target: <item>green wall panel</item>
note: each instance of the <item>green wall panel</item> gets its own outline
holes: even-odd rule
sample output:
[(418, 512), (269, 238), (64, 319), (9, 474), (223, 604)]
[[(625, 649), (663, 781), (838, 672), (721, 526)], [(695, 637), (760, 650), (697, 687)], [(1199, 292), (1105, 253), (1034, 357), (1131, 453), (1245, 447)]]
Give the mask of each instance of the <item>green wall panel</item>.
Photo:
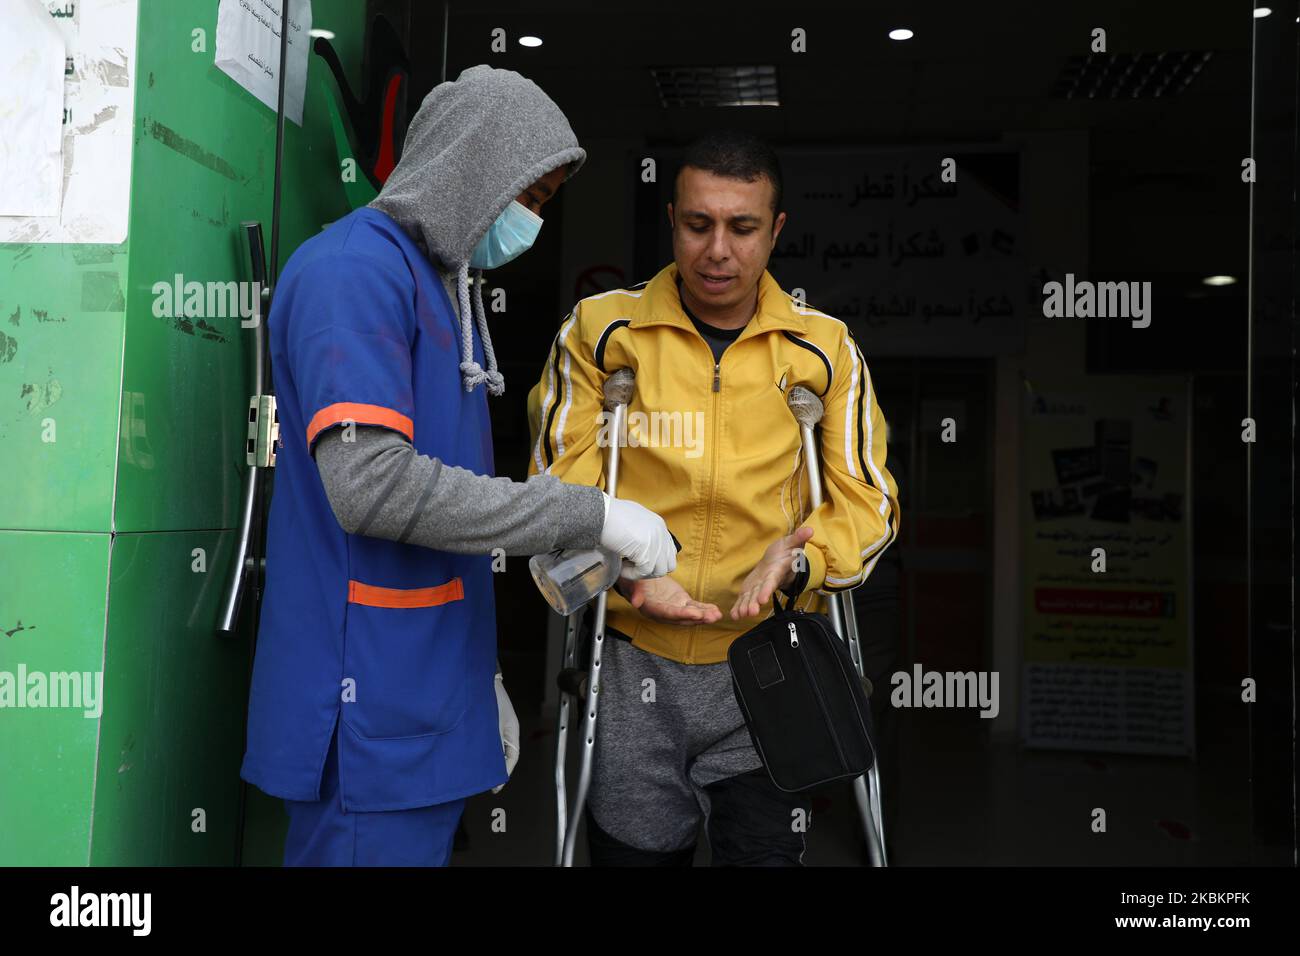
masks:
[(0, 444), (5, 460), (22, 462), (22, 467), (6, 467), (6, 494), (0, 497), (0, 528), (107, 532), (110, 528), (122, 350), (126, 247), (0, 243)]
[[(252, 329), (242, 328), (238, 316), (155, 316), (156, 283), (175, 285), (175, 276), (202, 283), (248, 281), (250, 271), (237, 233), (242, 220), (261, 220), (269, 257), (276, 129), (275, 114), (213, 65), (213, 53), (192, 54), (190, 30), (202, 27), (215, 39), (217, 5), (207, 0), (146, 0), (141, 5), (141, 32), (130, 233), (135, 242), (130, 256), (120, 438), (121, 448), (115, 516), (117, 530), (132, 531), (233, 527), (236, 522), (244, 469), (245, 418), (251, 386)], [(286, 122), (281, 259), (328, 222), (347, 212), (327, 108), (314, 74), (325, 66), (314, 54), (310, 59), (303, 127)], [(315, 0), (314, 23), (330, 23), (344, 63), (359, 61), (364, 8), (362, 0)]]
[[(232, 864), (237, 840), (238, 771), (243, 749), (248, 650), (245, 639), (217, 640), (211, 632), (223, 581), (215, 570), (226, 562), (233, 547), (233, 532), (196, 532), (116, 534), (111, 565), (105, 669), (105, 703), (100, 736), (91, 863), (98, 865)], [(205, 811), (205, 833), (192, 829), (196, 807)]]
[[(129, 242), (107, 245), (0, 244), (0, 444), (21, 466), (8, 470), (0, 529), (0, 673), (25, 668), (103, 673), (103, 715), (93, 720), (67, 709), (0, 709), (0, 821), (22, 820), (22, 827), (0, 825), (0, 864), (229, 864), (235, 859), (253, 602), (248, 599), (237, 637), (222, 640), (212, 632), (230, 559), (245, 466), (243, 450), (253, 337), (236, 316), (157, 314), (157, 283), (246, 281), (249, 272), (238, 229), (243, 219), (261, 220), (269, 254), (276, 115), (214, 67), (217, 3), (212, 0), (139, 0)], [(348, 211), (320, 76), (325, 64), (312, 56), (303, 126), (286, 125), (281, 263), (302, 241)], [(314, 0), (314, 24), (328, 28), (355, 85), (360, 70), (365, 0)], [(251, 791), (243, 850), (249, 863), (278, 864), (285, 823), (281, 802)], [(192, 52), (192, 30), (207, 30), (207, 51)], [(206, 810), (206, 834), (192, 829), (194, 809)], [(206, 572), (192, 571), (195, 548), (205, 548)]]
[[(110, 535), (0, 530), (0, 685), (14, 686), (34, 674), (91, 675), (88, 686), (94, 687), (103, 662)], [(84, 704), (99, 702), (47, 694), (45, 704), (81, 704), (77, 706), (19, 707), (0, 687), (0, 865), (84, 865), (88, 859), (94, 774), (101, 706), (92, 706), (89, 718)]]

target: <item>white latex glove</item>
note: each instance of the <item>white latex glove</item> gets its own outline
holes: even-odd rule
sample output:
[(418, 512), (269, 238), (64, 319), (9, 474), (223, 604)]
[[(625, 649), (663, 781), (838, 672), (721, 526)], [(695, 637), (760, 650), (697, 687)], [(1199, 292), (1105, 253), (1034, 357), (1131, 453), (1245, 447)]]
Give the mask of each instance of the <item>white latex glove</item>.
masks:
[(606, 516), (600, 540), (602, 546), (626, 559), (623, 576), (632, 579), (662, 577), (676, 568), (676, 549), (666, 525), (661, 517), (633, 501), (611, 497), (605, 494)]
[[(499, 715), (499, 730), (505, 757), (508, 776), (512, 773), (520, 754), (519, 740), (520, 734), (520, 725), (516, 714), (504, 687), (502, 675), (497, 672), (494, 683)], [(493, 788), (492, 793), (500, 793), (505, 783)]]

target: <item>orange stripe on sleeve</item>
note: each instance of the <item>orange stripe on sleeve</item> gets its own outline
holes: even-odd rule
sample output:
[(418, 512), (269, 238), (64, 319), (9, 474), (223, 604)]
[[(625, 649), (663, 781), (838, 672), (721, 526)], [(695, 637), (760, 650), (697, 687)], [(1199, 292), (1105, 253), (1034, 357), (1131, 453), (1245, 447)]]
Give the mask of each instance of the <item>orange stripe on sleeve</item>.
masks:
[(348, 421), (360, 424), (385, 426), (401, 433), (413, 442), (413, 423), (410, 418), (383, 406), (355, 403), (335, 403), (319, 410), (312, 419), (307, 428), (307, 443), (309, 448), (320, 431), (333, 425)]

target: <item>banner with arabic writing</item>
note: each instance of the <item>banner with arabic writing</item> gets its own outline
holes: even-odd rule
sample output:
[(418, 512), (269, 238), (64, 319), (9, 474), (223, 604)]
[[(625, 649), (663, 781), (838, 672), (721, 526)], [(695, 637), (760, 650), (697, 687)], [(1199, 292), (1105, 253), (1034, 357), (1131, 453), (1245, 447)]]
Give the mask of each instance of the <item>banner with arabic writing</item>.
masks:
[(787, 291), (802, 287), (809, 305), (847, 322), (869, 355), (996, 355), (1022, 351), (1026, 310), (1041, 306), (1041, 288), (1034, 290), (1024, 263), (1019, 153), (1008, 149), (935, 148), (923, 150), (821, 151), (790, 150), (781, 152), (787, 222), (772, 254), (769, 270)]
[(1025, 425), (1024, 543), (1025, 605), (1021, 735), (1029, 746), (1185, 755), (1194, 749), (1191, 637), (1189, 391), (1186, 378), (1167, 376), (1148, 378), (1100, 376), (1050, 382), (1050, 388), (1029, 391)]

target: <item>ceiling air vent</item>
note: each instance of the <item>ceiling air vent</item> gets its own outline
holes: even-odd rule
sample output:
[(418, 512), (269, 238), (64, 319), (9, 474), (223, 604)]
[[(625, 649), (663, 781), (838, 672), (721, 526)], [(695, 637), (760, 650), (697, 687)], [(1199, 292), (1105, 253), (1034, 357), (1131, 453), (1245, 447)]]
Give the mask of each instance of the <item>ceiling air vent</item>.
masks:
[(662, 106), (670, 107), (779, 106), (776, 67), (772, 65), (723, 67), (676, 66), (651, 68)]
[(1211, 58), (1212, 51), (1180, 51), (1153, 53), (1094, 54), (1070, 57), (1052, 89), (1052, 97), (1067, 99), (1128, 99), (1170, 96), (1182, 93)]

